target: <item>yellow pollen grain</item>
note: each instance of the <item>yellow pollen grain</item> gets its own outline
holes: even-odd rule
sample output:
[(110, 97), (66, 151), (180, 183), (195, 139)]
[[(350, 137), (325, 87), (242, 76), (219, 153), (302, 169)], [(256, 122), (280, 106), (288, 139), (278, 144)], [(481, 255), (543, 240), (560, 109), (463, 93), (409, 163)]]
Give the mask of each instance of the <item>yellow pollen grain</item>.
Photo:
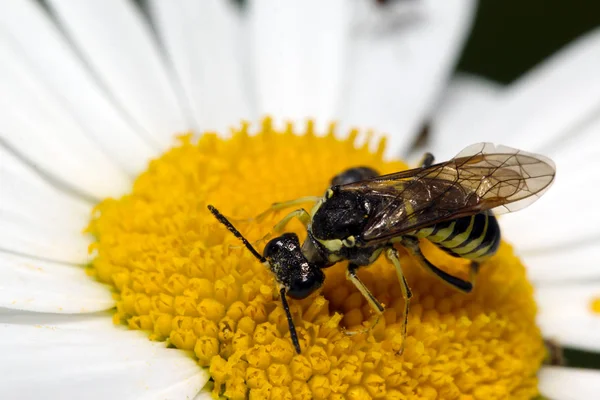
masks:
[[(536, 374), (545, 356), (543, 340), (534, 322), (536, 308), (524, 268), (508, 244), (502, 244), (497, 255), (481, 266), (474, 291), (468, 295), (457, 292), (425, 272), (398, 246), (405, 275), (413, 293), (404, 354), (396, 355), (402, 344), (400, 325), (404, 304), (394, 268), (382, 257), (371, 266), (359, 270), (359, 275), (386, 308), (384, 316), (370, 334), (346, 335), (344, 329), (357, 329), (375, 320), (365, 300), (345, 277), (346, 262), (327, 269), (323, 289), (305, 300), (289, 300), (303, 354), (296, 354), (291, 343), (287, 323), (271, 273), (207, 212), (206, 204), (214, 204), (261, 251), (274, 224), (286, 214), (284, 209), (259, 222), (252, 219), (272, 203), (312, 195), (323, 195), (331, 178), (348, 167), (367, 165), (385, 173), (407, 169), (404, 163), (383, 161), (383, 141), (375, 152), (366, 145), (357, 145), (357, 131), (344, 140), (335, 139), (332, 127), (325, 136), (316, 135), (311, 122), (302, 134), (296, 134), (290, 124), (281, 132), (266, 118), (255, 135), (249, 135), (246, 123), (227, 140), (213, 134), (181, 136), (178, 145), (151, 162), (147, 170), (138, 177), (130, 193), (118, 199), (105, 199), (95, 208), (88, 230), (96, 239), (89, 249), (95, 255), (89, 271), (97, 279), (113, 286), (118, 303), (113, 321), (147, 332), (150, 338), (194, 353), (199, 366), (207, 368), (214, 381), (213, 395), (234, 399), (531, 399), (538, 395)], [(422, 249), (433, 263), (452, 274), (466, 276), (467, 263), (447, 255), (423, 240)], [(287, 229), (305, 237), (302, 225), (292, 221)]]
[(600, 296), (593, 298), (590, 304), (591, 309), (594, 313), (599, 314), (600, 314)]

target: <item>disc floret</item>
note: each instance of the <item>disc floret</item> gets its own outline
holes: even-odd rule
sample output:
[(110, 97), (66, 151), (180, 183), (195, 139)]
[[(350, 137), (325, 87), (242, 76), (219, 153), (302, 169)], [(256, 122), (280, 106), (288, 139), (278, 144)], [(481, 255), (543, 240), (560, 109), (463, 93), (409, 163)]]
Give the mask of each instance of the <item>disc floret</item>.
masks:
[[(245, 124), (227, 140), (210, 133), (196, 139), (189, 135), (181, 137), (178, 145), (151, 163), (146, 171), (137, 178), (131, 193), (119, 199), (107, 199), (96, 207), (88, 230), (95, 236), (90, 272), (99, 280), (113, 285), (118, 304), (113, 320), (148, 332), (150, 338), (193, 353), (201, 367), (207, 367), (214, 381), (214, 394), (236, 399), (248, 398), (307, 399), (315, 398), (386, 399), (425, 398), (463, 399), (532, 398), (537, 394), (536, 374), (544, 357), (544, 345), (534, 321), (536, 308), (523, 266), (508, 245), (503, 243), (497, 255), (481, 266), (476, 287), (471, 295), (460, 294), (422, 271), (400, 247), (400, 260), (413, 293), (404, 354), (396, 355), (403, 342), (399, 323), (404, 305), (394, 269), (383, 260), (359, 271), (360, 277), (386, 307), (382, 320), (368, 334), (349, 336), (343, 332), (367, 323), (372, 316), (368, 304), (346, 279), (344, 262), (327, 270), (323, 290), (306, 299), (289, 301), (303, 353), (296, 355), (272, 274), (208, 213), (207, 204), (216, 204), (259, 249), (283, 213), (275, 213), (260, 221), (251, 219), (274, 202), (323, 193), (333, 175), (352, 166), (366, 165), (384, 173), (406, 169), (406, 164), (383, 161), (383, 142), (373, 151), (366, 145), (357, 146), (357, 131), (344, 140), (336, 139), (332, 127), (326, 136), (316, 136), (310, 123), (302, 135), (295, 134), (290, 124), (280, 132), (266, 119), (257, 135), (249, 135)], [(439, 267), (457, 275), (466, 274), (467, 264), (422, 242), (427, 257)], [(304, 238), (303, 226), (293, 222), (286, 228)]]

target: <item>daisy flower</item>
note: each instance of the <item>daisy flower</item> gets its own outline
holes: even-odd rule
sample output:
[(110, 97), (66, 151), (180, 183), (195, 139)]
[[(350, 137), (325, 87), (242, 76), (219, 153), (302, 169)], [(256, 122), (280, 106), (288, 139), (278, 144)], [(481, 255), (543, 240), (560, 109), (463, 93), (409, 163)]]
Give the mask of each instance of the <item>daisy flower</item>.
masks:
[[(15, 0), (4, 4), (0, 19), (0, 157), (0, 334), (2, 346), (0, 398), (47, 398), (211, 398), (211, 394), (234, 398), (532, 398), (540, 392), (552, 398), (587, 398), (598, 392), (599, 372), (541, 366), (545, 352), (538, 323), (544, 335), (574, 347), (598, 351), (599, 316), (593, 314), (593, 297), (600, 294), (594, 262), (596, 209), (576, 210), (572, 193), (594, 190), (595, 116), (600, 97), (595, 72), (600, 61), (600, 33), (591, 33), (506, 89), (468, 77), (446, 84), (473, 15), (473, 1), (401, 2), (382, 8), (372, 1), (291, 2), (285, 5), (251, 0), (244, 11), (225, 1), (148, 1), (143, 8), (125, 0), (44, 1)], [(396, 355), (402, 341), (397, 323), (402, 303), (393, 270), (381, 260), (360, 275), (387, 308), (383, 319), (368, 335), (345, 336), (341, 328), (359, 325), (369, 317), (368, 305), (344, 279), (343, 268), (332, 267), (322, 292), (306, 300), (290, 302), (304, 352), (295, 355), (271, 275), (205, 211), (210, 201), (234, 218), (245, 235), (260, 241), (282, 214), (247, 221), (274, 201), (322, 193), (333, 175), (347, 167), (367, 164), (385, 172), (407, 168), (393, 156), (407, 155), (424, 120), (432, 118), (431, 146), (439, 161), (453, 156), (466, 143), (493, 141), (553, 156), (559, 167), (556, 186), (530, 210), (501, 218), (506, 240), (496, 257), (483, 265), (473, 295), (455, 293), (423, 273), (405, 253), (400, 257), (414, 294), (404, 355)], [(460, 273), (465, 263), (425, 248), (435, 265)], [(392, 134), (383, 142), (353, 129), (354, 125)], [(535, 301), (525, 272), (537, 286)]]

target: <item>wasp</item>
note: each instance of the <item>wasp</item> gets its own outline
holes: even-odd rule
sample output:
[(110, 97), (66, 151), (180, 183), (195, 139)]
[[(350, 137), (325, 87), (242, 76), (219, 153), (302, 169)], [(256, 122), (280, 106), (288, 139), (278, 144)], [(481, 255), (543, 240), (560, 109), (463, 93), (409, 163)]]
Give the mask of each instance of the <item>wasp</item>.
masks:
[[(270, 210), (286, 208), (311, 200), (316, 202), (310, 213), (301, 207), (291, 212), (276, 225), (274, 230), (281, 232), (291, 219), (296, 218), (304, 224), (308, 235), (301, 245), (296, 233), (284, 233), (268, 242), (261, 255), (217, 209), (209, 205), (210, 212), (237, 237), (259, 261), (272, 271), (279, 288), (282, 304), (287, 316), (291, 339), (297, 352), (301, 351), (286, 296), (295, 299), (304, 299), (321, 287), (325, 278), (322, 270), (342, 261), (348, 261), (346, 276), (364, 296), (377, 316), (374, 326), (385, 309), (357, 276), (357, 269), (371, 264), (383, 254), (395, 268), (405, 306), (402, 327), (403, 339), (406, 335), (409, 305), (412, 294), (403, 273), (395, 245), (401, 245), (425, 269), (459, 291), (469, 293), (472, 289), (480, 263), (495, 254), (501, 241), (501, 232), (495, 215), (520, 209), (537, 200), (551, 185), (555, 176), (555, 164), (546, 157), (488, 143), (480, 143), (466, 148), (453, 159), (435, 165), (433, 155), (427, 152), (419, 168), (383, 175), (368, 167), (350, 168), (333, 178), (323, 197), (307, 197), (283, 203), (275, 203)], [(432, 264), (423, 254), (419, 245), (420, 239), (426, 239), (450, 255), (472, 261), (468, 280), (449, 274)]]

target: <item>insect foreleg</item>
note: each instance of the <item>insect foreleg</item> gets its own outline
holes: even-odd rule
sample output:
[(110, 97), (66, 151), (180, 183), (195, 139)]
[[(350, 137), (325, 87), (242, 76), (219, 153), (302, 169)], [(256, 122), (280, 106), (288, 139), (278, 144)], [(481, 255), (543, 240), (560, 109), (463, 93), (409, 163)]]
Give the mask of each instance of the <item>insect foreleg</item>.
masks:
[(300, 198), (288, 201), (282, 202), (273, 203), (268, 209), (258, 215), (255, 219), (258, 222), (262, 221), (268, 214), (278, 211), (283, 209), (290, 208), (297, 205), (310, 202), (317, 202), (322, 198), (318, 196), (306, 196)]
[(298, 218), (306, 228), (312, 217), (305, 209), (299, 209), (292, 212), (287, 215), (278, 223), (274, 227), (274, 232), (282, 232), (285, 227), (290, 220), (294, 218)]
[(346, 331), (345, 333), (348, 335), (353, 335), (363, 333), (368, 333), (379, 322), (380, 318), (383, 313), (384, 309), (383, 305), (375, 298), (369, 290), (364, 284), (357, 276), (356, 271), (359, 267), (357, 265), (350, 263), (347, 268), (346, 275), (347, 279), (350, 280), (366, 299), (373, 310), (377, 315), (375, 320), (373, 324), (368, 328), (363, 330), (355, 331)]
[(286, 291), (285, 287), (280, 289), (280, 294), (283, 307), (286, 314), (287, 319), (291, 338), (292, 341), (297, 353), (300, 354), (301, 350), (296, 331), (294, 322), (293, 321), (287, 300), (286, 295)]
[(412, 298), (412, 294), (402, 271), (397, 251), (395, 248), (391, 247), (386, 250), (386, 256), (393, 264), (396, 270), (398, 277), (403, 298), (405, 302), (403, 319), (402, 328), (402, 342), (401, 347), (397, 354), (402, 355), (406, 338), (409, 308), (410, 299)]
[[(473, 283), (456, 277), (445, 272), (434, 265), (428, 260), (426, 258), (421, 251), (418, 239), (414, 237), (406, 236), (400, 242), (409, 252), (424, 268), (453, 287), (465, 293), (471, 292), (473, 287)], [(475, 276), (474, 269), (473, 266), (470, 275), (471, 281)]]

